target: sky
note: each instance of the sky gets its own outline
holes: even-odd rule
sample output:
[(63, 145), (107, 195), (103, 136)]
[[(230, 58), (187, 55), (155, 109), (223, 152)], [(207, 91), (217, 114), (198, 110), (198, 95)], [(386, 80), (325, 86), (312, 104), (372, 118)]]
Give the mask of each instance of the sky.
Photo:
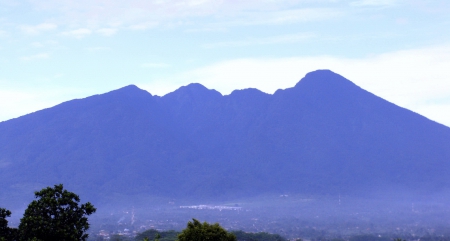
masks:
[(133, 83), (154, 95), (164, 95), (192, 82), (200, 83), (225, 95), (236, 89), (257, 88), (268, 93), (294, 86), (306, 73), (319, 69), (329, 69), (345, 77), (361, 87), (389, 101), (450, 127), (450, 1), (443, 0), (245, 0), (72, 0), (0, 0), (0, 122), (74, 99), (107, 92)]

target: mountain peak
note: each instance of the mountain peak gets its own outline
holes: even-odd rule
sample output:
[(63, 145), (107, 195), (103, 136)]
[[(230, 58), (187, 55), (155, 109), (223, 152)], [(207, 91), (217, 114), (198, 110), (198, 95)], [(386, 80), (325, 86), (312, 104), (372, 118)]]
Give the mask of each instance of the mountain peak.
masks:
[(335, 75), (340, 76), (340, 75), (328, 69), (321, 69), (313, 71), (307, 73), (305, 77), (311, 76), (322, 77), (337, 76)]
[(104, 95), (115, 98), (127, 98), (125, 99), (132, 98), (142, 98), (151, 97), (152, 95), (148, 92), (145, 90), (141, 89), (135, 85), (129, 85), (124, 87), (105, 93)]
[(131, 89), (129, 90), (134, 89), (140, 89), (140, 88), (133, 84), (128, 85), (121, 88), (118, 89)]
[(197, 94), (201, 95), (209, 93), (214, 93), (216, 96), (217, 94), (221, 95), (219, 92), (213, 89), (209, 89), (199, 83), (192, 83), (185, 86), (183, 86), (179, 88), (173, 92), (171, 93), (180, 92), (184, 92), (197, 95)]
[(311, 72), (307, 73), (304, 78), (303, 78), (296, 84), (294, 88), (297, 89), (297, 88), (306, 89), (309, 91), (317, 91), (331, 93), (341, 92), (342, 93), (348, 93), (346, 92), (351, 91), (361, 90), (361, 88), (356, 85), (351, 81), (340, 75), (333, 72), (329, 70), (318, 70)]
[(150, 195), (161, 200), (223, 197), (227, 200), (253, 195), (258, 196), (280, 193), (289, 193), (305, 195), (332, 195), (340, 193), (351, 195), (372, 193), (385, 187), (399, 187), (409, 192), (450, 189), (450, 181), (447, 177), (450, 170), (450, 129), (407, 111), (364, 91), (345, 78), (328, 70), (310, 72), (294, 87), (269, 95), (254, 89), (235, 91), (226, 97), (199, 84), (190, 84), (160, 98), (154, 98), (147, 92), (132, 85), (104, 94), (64, 103), (46, 110), (0, 124), (0, 183), (8, 189), (0, 191), (2, 205), (7, 201), (12, 204), (24, 203), (17, 193), (31, 184), (47, 185), (62, 182), (75, 187), (90, 200), (97, 197), (96, 202), (116, 202), (115, 194), (125, 197), (137, 194)]
[(208, 99), (222, 97), (221, 93), (213, 89), (209, 89), (202, 85), (198, 83), (192, 83), (186, 86), (183, 86), (172, 92), (165, 95), (163, 98), (170, 99), (174, 98), (179, 100), (184, 99)]
[(135, 85), (131, 84), (132, 85), (128, 85), (112, 91), (110, 92), (139, 92), (146, 91), (141, 89)]
[(350, 84), (354, 85), (351, 81), (338, 74), (333, 72), (334, 71), (323, 69), (325, 70), (318, 70), (307, 73), (304, 78), (301, 79), (296, 85), (296, 86), (312, 82), (315, 84), (333, 85), (336, 84)]

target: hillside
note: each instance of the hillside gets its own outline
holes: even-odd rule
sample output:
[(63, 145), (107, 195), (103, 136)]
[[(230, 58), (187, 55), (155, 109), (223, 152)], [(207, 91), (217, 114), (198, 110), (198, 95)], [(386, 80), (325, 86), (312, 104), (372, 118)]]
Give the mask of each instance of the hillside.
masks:
[(236, 90), (229, 95), (224, 96), (199, 84), (190, 84), (162, 97), (155, 96), (132, 85), (103, 94), (65, 102), (56, 106), (0, 123), (0, 180), (2, 187), (0, 202), (7, 203), (12, 200), (22, 200), (24, 194), (30, 195), (34, 189), (60, 183), (89, 200), (105, 201), (112, 194), (131, 195), (144, 193), (154, 196), (169, 198), (203, 198), (226, 199), (238, 197), (286, 193), (363, 195), (388, 190), (402, 190), (415, 193), (433, 193), (449, 190), (450, 180), (447, 176), (450, 170), (450, 128), (382, 99), (362, 89), (343, 77), (328, 70), (318, 70), (308, 74), (295, 86), (270, 95), (255, 89)]

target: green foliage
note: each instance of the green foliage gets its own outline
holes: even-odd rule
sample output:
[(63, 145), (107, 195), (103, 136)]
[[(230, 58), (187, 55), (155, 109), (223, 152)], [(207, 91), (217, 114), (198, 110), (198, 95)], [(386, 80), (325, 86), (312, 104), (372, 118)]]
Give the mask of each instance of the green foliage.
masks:
[(3, 208), (0, 208), (0, 241), (4, 241), (17, 240), (17, 238), (18, 230), (14, 228), (9, 228), (8, 226), (8, 222), (5, 218), (10, 217), (11, 213), (10, 211)]
[(248, 233), (241, 231), (233, 231), (232, 233), (236, 236), (237, 240), (242, 241), (286, 241), (288, 240), (284, 238), (277, 234), (270, 234), (265, 232), (253, 233)]
[(63, 189), (63, 184), (53, 186), (54, 188), (49, 187), (45, 188), (38, 192), (35, 192), (35, 197), (37, 200), (32, 201), (27, 208), (19, 226), (20, 240), (44, 240), (85, 241), (89, 235), (85, 233), (89, 227), (87, 216), (93, 214), (96, 210), (92, 204), (88, 202), (79, 206), (80, 199), (78, 195)]
[[(144, 231), (143, 233), (138, 234), (135, 238), (136, 241), (158, 241), (156, 240), (163, 241), (177, 241), (177, 236), (182, 233), (173, 230), (160, 232), (153, 229)], [(263, 232), (255, 233), (247, 233), (243, 231), (232, 231), (231, 234), (234, 234), (237, 238), (232, 240), (243, 241), (287, 241), (287, 239), (282, 237), (277, 234), (271, 234)], [(183, 232), (185, 233), (188, 231), (184, 230)], [(199, 223), (197, 220), (197, 226)], [(212, 224), (208, 226), (213, 226)], [(297, 240), (301, 241), (300, 239)], [(178, 240), (181, 241), (181, 239)], [(203, 225), (205, 224), (200, 224)], [(193, 239), (196, 240), (198, 239)]]
[(112, 241), (130, 241), (131, 239), (122, 235), (114, 234), (116, 235), (112, 235), (110, 239)]
[(236, 236), (233, 234), (228, 232), (224, 229), (217, 223), (211, 225), (205, 222), (201, 223), (197, 220), (193, 218), (193, 222), (189, 221), (187, 225), (187, 228), (182, 231), (178, 236), (178, 241), (208, 241), (212, 240), (217, 241), (237, 241)]
[(8, 222), (6, 219), (8, 217), (10, 217), (11, 213), (10, 211), (3, 208), (0, 208), (0, 239), (4, 239), (9, 233)]
[(160, 232), (156, 230), (152, 229), (148, 230), (147, 230), (139, 234), (135, 237), (135, 240), (140, 241), (144, 240), (153, 241), (172, 241), (176, 240), (179, 233), (173, 230)]

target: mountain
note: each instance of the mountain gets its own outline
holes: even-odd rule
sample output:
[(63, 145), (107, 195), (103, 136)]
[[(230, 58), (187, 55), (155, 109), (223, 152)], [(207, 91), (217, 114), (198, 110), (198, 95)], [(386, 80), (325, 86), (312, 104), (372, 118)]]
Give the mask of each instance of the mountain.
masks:
[(450, 188), (450, 128), (382, 99), (362, 89), (343, 77), (328, 70), (318, 70), (308, 74), (292, 88), (277, 91), (272, 95), (253, 89), (235, 90), (229, 95), (224, 96), (199, 84), (190, 84), (162, 97), (155, 96), (132, 85), (100, 95), (69, 101), (53, 107), (0, 123), (0, 182), (2, 186), (0, 203), (21, 201), (34, 190), (60, 183), (89, 200), (107, 202), (112, 195), (135, 195), (146, 194), (157, 197), (221, 199), (283, 193), (367, 195), (373, 193), (396, 190), (414, 193), (441, 193)]

